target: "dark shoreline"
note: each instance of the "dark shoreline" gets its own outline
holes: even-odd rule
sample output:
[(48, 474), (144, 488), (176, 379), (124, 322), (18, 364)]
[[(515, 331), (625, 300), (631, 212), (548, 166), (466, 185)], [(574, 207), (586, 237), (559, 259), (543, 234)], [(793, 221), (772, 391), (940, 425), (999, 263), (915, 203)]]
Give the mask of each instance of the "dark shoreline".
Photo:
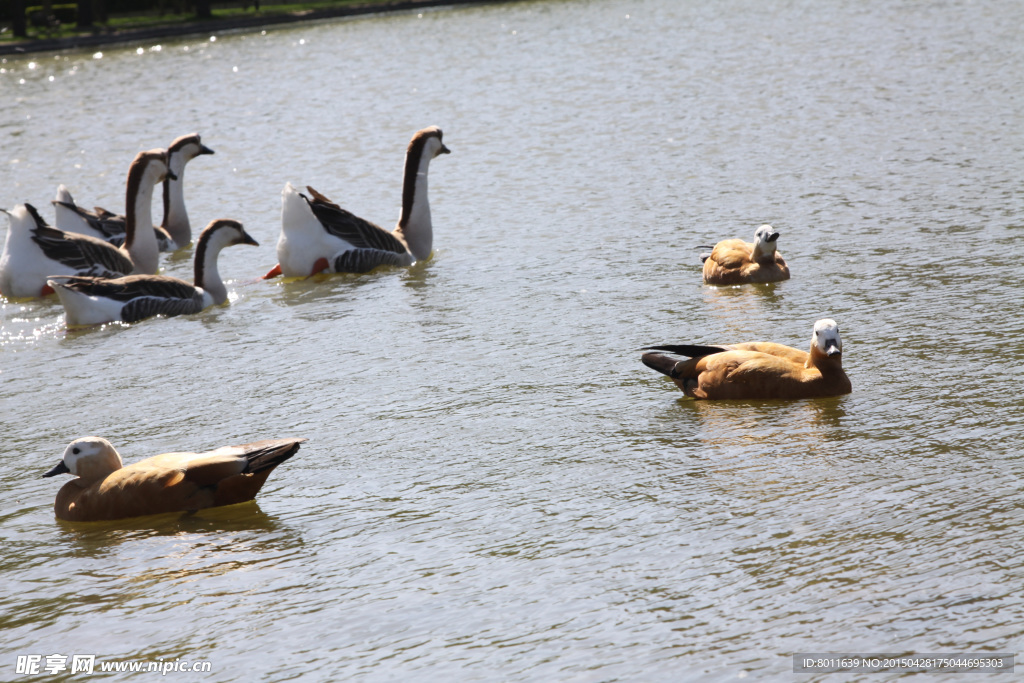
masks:
[(258, 16), (206, 20), (133, 30), (118, 31), (52, 39), (33, 39), (10, 44), (0, 45), (0, 55), (13, 55), (83, 48), (197, 34), (206, 34), (239, 29), (254, 29), (262, 27), (322, 19), (438, 7), (477, 4), (491, 4), (501, 0), (380, 0), (362, 5), (351, 5), (343, 7), (270, 14)]

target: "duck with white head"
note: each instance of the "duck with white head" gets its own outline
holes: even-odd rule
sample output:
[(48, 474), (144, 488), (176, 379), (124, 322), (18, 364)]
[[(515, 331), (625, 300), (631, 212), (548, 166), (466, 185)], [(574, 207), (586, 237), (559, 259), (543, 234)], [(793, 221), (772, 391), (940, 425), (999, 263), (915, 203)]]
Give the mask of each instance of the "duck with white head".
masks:
[(702, 273), (705, 284), (720, 285), (756, 284), (782, 281), (790, 278), (790, 272), (785, 260), (777, 250), (777, 241), (780, 235), (771, 225), (763, 224), (756, 229), (753, 243), (738, 239), (724, 240), (715, 245), (711, 253), (702, 255), (703, 267)]
[(751, 342), (723, 345), (667, 345), (647, 347), (641, 361), (649, 367), (669, 377), (688, 396), (698, 399), (795, 399), (837, 396), (850, 393), (852, 389), (851, 383), (842, 366), (842, 344), (837, 323), (831, 319), (820, 319), (814, 325), (809, 352), (772, 342)]

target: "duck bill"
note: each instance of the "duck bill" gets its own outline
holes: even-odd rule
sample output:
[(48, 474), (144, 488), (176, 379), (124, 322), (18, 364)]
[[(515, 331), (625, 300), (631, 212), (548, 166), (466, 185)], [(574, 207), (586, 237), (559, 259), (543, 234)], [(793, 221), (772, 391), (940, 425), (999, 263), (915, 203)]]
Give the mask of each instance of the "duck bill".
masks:
[(828, 346), (825, 351), (826, 356), (831, 358), (837, 356), (841, 355), (841, 350), (837, 346), (833, 344)]
[(779, 238), (781, 233), (777, 232), (772, 232), (767, 238), (768, 243), (774, 242)]
[(61, 474), (69, 474), (70, 471), (62, 459), (58, 464), (46, 473), (41, 476), (45, 478), (48, 477), (52, 477)]

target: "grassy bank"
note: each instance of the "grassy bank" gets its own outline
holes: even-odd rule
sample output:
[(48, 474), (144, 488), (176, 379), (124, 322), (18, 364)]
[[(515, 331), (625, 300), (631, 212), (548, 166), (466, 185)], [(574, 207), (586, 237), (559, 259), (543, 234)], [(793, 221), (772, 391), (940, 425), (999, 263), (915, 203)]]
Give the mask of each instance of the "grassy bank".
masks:
[(270, 25), (297, 21), (430, 6), (480, 3), (488, 0), (321, 0), (317, 1), (261, 3), (257, 10), (252, 0), (239, 0), (229, 4), (214, 4), (212, 10), (213, 18), (200, 19), (193, 14), (175, 14), (153, 10), (149, 12), (125, 14), (111, 14), (106, 22), (82, 30), (72, 23), (44, 28), (29, 26), (27, 38), (15, 38), (12, 34), (10, 23), (0, 25), (0, 54), (6, 54), (83, 47), (193, 33)]

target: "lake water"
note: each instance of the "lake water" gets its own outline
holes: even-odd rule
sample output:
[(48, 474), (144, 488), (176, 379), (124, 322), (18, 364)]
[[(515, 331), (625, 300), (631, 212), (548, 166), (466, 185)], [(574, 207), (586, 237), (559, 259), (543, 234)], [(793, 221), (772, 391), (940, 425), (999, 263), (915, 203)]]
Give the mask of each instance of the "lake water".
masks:
[[(99, 661), (209, 661), (208, 675), (168, 674), (177, 680), (656, 681), (791, 678), (794, 652), (1019, 652), (1024, 630), (1022, 279), (1024, 275), (1024, 4), (1013, 2), (553, 0), (413, 12), (79, 52), (8, 57), (0, 65), (0, 207), (30, 201), (52, 218), (51, 198), (62, 181), (82, 204), (122, 209), (124, 175), (134, 154), (195, 130), (215, 152), (188, 167), (185, 194), (194, 227), (220, 217), (239, 218), (262, 246), (228, 249), (221, 258), (231, 304), (194, 316), (68, 331), (57, 300), (1, 303), (0, 314), (0, 418), (6, 453), (0, 461), (0, 679), (16, 680), (17, 655), (95, 655)], [(186, 516), (78, 526), (55, 521), (51, 504), (62, 481), (42, 478), (73, 438), (93, 434), (111, 438), (127, 461), (170, 450), (200, 450), (272, 437), (308, 436), (299, 454), (275, 472), (255, 503)], [(413, 131), (438, 124), (452, 153), (430, 167), (435, 256), (413, 268), (291, 282), (255, 280), (274, 264), (284, 182), (312, 186), (361, 216), (391, 227), (399, 214), (403, 151)], [(833, 400), (695, 403), (638, 360), (643, 345), (771, 340), (806, 348), (816, 318), (838, 321), (854, 393)], [(701, 284), (699, 246), (744, 236), (766, 221), (778, 229), (793, 279), (774, 285), (715, 289)], [(191, 278), (190, 251), (165, 260), (165, 273)]]

